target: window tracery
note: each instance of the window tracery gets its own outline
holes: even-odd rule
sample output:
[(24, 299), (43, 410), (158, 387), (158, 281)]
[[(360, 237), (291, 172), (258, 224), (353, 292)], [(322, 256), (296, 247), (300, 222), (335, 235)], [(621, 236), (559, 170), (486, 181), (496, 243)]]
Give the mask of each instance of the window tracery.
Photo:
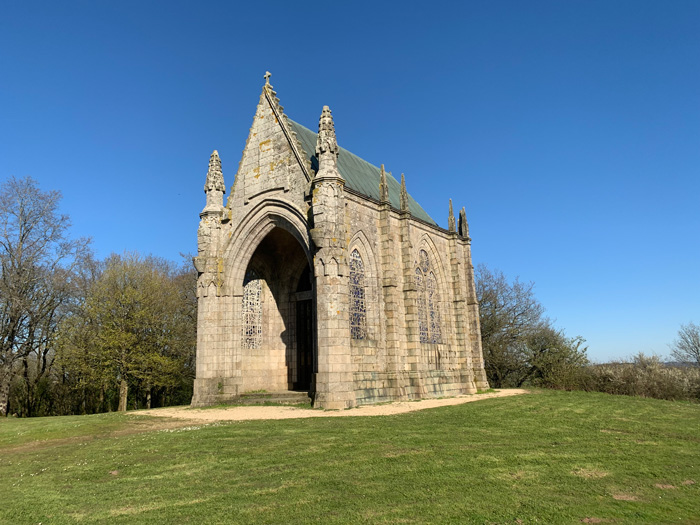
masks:
[(256, 349), (261, 347), (262, 339), (262, 306), (261, 302), (262, 288), (262, 281), (254, 270), (250, 269), (245, 273), (242, 302), (243, 324), (243, 347), (247, 349)]
[(436, 278), (427, 253), (425, 250), (420, 250), (415, 272), (416, 286), (418, 298), (419, 330), (420, 342), (425, 343), (442, 344), (441, 329), (440, 302), (439, 292)]
[(349, 316), (351, 339), (365, 339), (367, 335), (366, 308), (365, 271), (362, 259), (357, 249), (354, 249), (350, 256), (349, 283)]

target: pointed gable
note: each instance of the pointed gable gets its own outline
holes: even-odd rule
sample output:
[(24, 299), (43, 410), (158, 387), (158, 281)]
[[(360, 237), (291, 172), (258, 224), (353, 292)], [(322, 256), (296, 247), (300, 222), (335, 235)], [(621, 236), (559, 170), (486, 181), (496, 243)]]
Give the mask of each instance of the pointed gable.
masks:
[[(380, 176), (380, 169), (340, 146), (337, 165), (341, 175), (345, 180), (346, 186), (356, 192), (378, 201), (380, 200), (379, 188)], [(301, 144), (313, 169), (318, 172), (318, 160), (315, 154), (317, 139), (317, 134), (287, 117), (287, 121)], [(386, 176), (390, 203), (394, 208), (400, 209), (401, 184), (388, 172)], [(408, 209), (413, 216), (435, 226), (437, 224), (409, 194), (408, 197)]]
[(266, 84), (262, 92), (239, 165), (234, 187), (227, 206), (233, 208), (244, 204), (260, 195), (275, 191), (279, 191), (288, 195), (288, 199), (296, 202), (300, 209), (304, 209), (303, 197), (310, 178), (310, 166), (297, 139), (289, 128), (288, 121), (271, 86)]

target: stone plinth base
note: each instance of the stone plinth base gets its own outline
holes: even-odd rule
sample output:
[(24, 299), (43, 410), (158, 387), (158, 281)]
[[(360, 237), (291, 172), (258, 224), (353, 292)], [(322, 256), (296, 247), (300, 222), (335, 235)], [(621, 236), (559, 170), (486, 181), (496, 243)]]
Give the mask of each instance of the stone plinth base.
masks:
[(229, 403), (235, 401), (238, 396), (238, 386), (232, 378), (208, 378), (204, 379), (195, 379), (193, 396), (191, 404), (192, 408), (203, 407), (225, 403)]
[(385, 372), (360, 372), (354, 374), (357, 405), (361, 405), (404, 400), (412, 400), (455, 396), (476, 393), (477, 388), (472, 378), (460, 370), (432, 370), (428, 371)]

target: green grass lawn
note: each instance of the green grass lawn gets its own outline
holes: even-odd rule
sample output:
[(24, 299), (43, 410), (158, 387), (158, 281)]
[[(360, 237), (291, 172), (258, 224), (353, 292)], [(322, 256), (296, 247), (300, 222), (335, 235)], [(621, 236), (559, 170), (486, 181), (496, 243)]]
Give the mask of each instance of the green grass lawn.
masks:
[(528, 395), (488, 400), (394, 416), (240, 422), (175, 428), (170, 420), (118, 414), (0, 421), (0, 523), (136, 522), (141, 523), (509, 523), (700, 523), (700, 405), (596, 394), (541, 391)]

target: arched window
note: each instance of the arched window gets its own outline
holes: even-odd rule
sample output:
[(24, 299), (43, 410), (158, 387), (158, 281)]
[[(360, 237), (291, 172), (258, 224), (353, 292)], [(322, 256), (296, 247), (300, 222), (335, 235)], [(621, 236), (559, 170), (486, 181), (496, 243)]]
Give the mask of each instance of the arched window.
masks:
[(421, 249), (415, 271), (416, 286), (418, 298), (419, 330), (420, 342), (425, 343), (442, 344), (441, 330), (440, 301), (437, 280), (434, 273), (427, 252)]
[(357, 249), (354, 249), (350, 256), (349, 285), (349, 316), (351, 339), (365, 339), (367, 335), (366, 308), (365, 277), (364, 265), (361, 257)]
[(426, 287), (427, 303), (429, 315), (429, 330), (430, 334), (429, 339), (430, 343), (442, 343), (441, 334), (441, 323), (439, 305), (439, 295), (436, 278), (432, 271), (426, 276)]
[(250, 269), (245, 273), (242, 302), (243, 324), (243, 348), (250, 349), (256, 349), (261, 347), (262, 339), (262, 306), (261, 302), (262, 288), (262, 281), (254, 270)]
[(424, 275), (419, 266), (415, 269), (416, 287), (418, 292), (417, 296), (418, 302), (417, 306), (419, 317), (419, 333), (421, 342), (428, 342), (429, 336), (427, 317), (427, 310), (426, 299), (424, 291), (425, 287), (425, 282)]

